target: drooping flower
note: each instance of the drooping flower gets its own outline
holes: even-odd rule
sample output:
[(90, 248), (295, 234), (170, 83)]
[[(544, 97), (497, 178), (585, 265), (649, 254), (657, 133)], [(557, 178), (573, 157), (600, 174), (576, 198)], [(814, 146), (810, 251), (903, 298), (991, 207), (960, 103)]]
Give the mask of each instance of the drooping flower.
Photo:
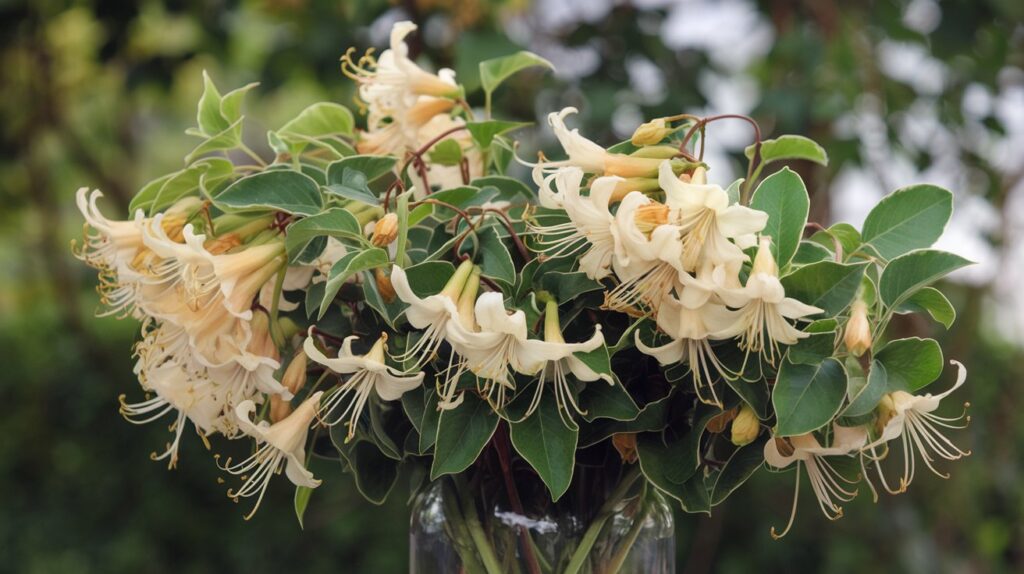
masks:
[(716, 266), (739, 260), (747, 260), (741, 249), (754, 245), (756, 233), (764, 228), (768, 217), (766, 213), (739, 205), (729, 205), (728, 193), (718, 185), (705, 183), (705, 172), (703, 167), (697, 167), (687, 183), (675, 175), (670, 162), (664, 161), (659, 168), (659, 182), (666, 195), (666, 204), (675, 211), (676, 223), (680, 228), (682, 244), (681, 264), (684, 270), (693, 273), (707, 262)]
[(823, 447), (813, 433), (785, 438), (774, 437), (765, 444), (764, 455), (766, 463), (776, 468), (784, 468), (796, 462), (797, 466), (794, 498), (790, 518), (785, 528), (778, 534), (773, 526), (770, 533), (775, 540), (786, 535), (792, 526), (795, 517), (799, 495), (800, 479), (800, 466), (805, 467), (819, 506), (829, 520), (836, 520), (844, 514), (838, 503), (851, 501), (858, 492), (849, 488), (857, 482), (849, 480), (836, 471), (827, 458), (832, 457), (850, 455), (861, 450), (867, 442), (867, 430), (863, 427), (844, 427), (833, 423), (832, 446)]
[(310, 426), (316, 415), (318, 405), (323, 392), (319, 391), (310, 396), (286, 418), (274, 424), (263, 421), (253, 424), (252, 417), (256, 410), (254, 401), (245, 401), (237, 406), (235, 412), (240, 430), (258, 441), (259, 446), (252, 455), (240, 462), (233, 464), (230, 457), (221, 468), (232, 475), (245, 475), (245, 483), (236, 490), (229, 490), (228, 496), (236, 500), (256, 496), (256, 503), (245, 519), (251, 518), (259, 507), (271, 479), (284, 466), (285, 474), (294, 485), (315, 489), (320, 483), (305, 466), (305, 444)]
[(598, 178), (592, 183), (588, 197), (580, 194), (583, 172), (579, 168), (567, 167), (560, 169), (549, 177), (553, 179), (559, 192), (547, 200), (564, 210), (571, 221), (549, 226), (539, 226), (528, 222), (529, 230), (538, 236), (537, 250), (552, 258), (579, 255), (579, 268), (591, 278), (596, 280), (607, 276), (611, 271), (612, 258), (617, 248), (615, 218), (609, 210), (609, 200), (620, 178), (608, 177)]
[[(386, 346), (387, 336), (384, 332), (365, 355), (354, 355), (351, 346), (358, 336), (350, 336), (345, 338), (336, 358), (330, 358), (316, 347), (311, 328), (310, 335), (303, 344), (304, 352), (311, 360), (328, 368), (333, 372), (349, 376), (335, 390), (331, 391), (319, 409), (318, 416), (329, 427), (344, 421), (348, 428), (346, 442), (354, 437), (356, 425), (367, 402), (374, 392), (381, 400), (392, 401), (400, 399), (404, 393), (421, 385), (424, 375), (422, 371), (413, 375), (407, 375), (386, 364)], [(342, 410), (341, 405), (347, 402)]]
[[(879, 406), (879, 424), (883, 427), (880, 436), (863, 449), (875, 463), (880, 483), (887, 492), (896, 494), (904, 492), (913, 480), (918, 456), (932, 473), (943, 478), (948, 478), (948, 474), (939, 472), (933, 465), (936, 456), (948, 460), (956, 460), (971, 453), (958, 447), (944, 435), (942, 429), (964, 429), (971, 420), (966, 411), (957, 417), (942, 417), (934, 414), (941, 401), (965, 383), (967, 374), (965, 367), (957, 361), (949, 361), (958, 368), (957, 379), (951, 388), (939, 394), (913, 395), (904, 391), (896, 391), (885, 396)], [(885, 454), (879, 455), (876, 449), (897, 438), (901, 438), (903, 453), (903, 470), (898, 489), (890, 488), (879, 463), (885, 458)]]
[[(714, 334), (735, 321), (735, 312), (729, 310), (723, 305), (711, 301), (695, 309), (688, 308), (673, 296), (664, 298), (655, 323), (671, 340), (666, 344), (655, 347), (648, 346), (642, 341), (639, 330), (635, 332), (634, 339), (638, 350), (645, 354), (655, 357), (662, 366), (682, 362), (689, 365), (694, 381), (695, 389), (701, 401), (710, 404), (721, 405), (714, 388), (715, 374), (726, 379), (734, 374), (718, 359), (709, 340), (717, 338)], [(705, 387), (711, 394), (705, 395)]]
[(526, 371), (539, 374), (534, 395), (523, 417), (527, 418), (539, 407), (545, 388), (550, 385), (555, 395), (556, 404), (563, 423), (572, 428), (577, 427), (572, 418), (574, 412), (582, 415), (587, 413), (578, 406), (570, 376), (577, 381), (586, 383), (601, 380), (614, 385), (615, 381), (611, 375), (597, 372), (576, 356), (575, 353), (588, 353), (604, 345), (604, 339), (600, 325), (595, 325), (594, 334), (586, 341), (575, 343), (566, 343), (561, 329), (558, 311), (558, 303), (553, 299), (547, 299), (545, 306), (545, 320), (544, 341), (531, 341), (530, 359), (536, 362), (532, 366), (526, 365)]
[(785, 296), (785, 291), (778, 277), (778, 269), (770, 250), (771, 238), (762, 237), (752, 269), (744, 287), (734, 289), (722, 288), (717, 291), (718, 295), (730, 306), (739, 308), (735, 322), (715, 334), (722, 338), (730, 338), (738, 335), (740, 346), (748, 352), (761, 353), (767, 362), (774, 365), (780, 356), (779, 345), (792, 345), (809, 335), (792, 326), (786, 319), (797, 319), (824, 312), (820, 309)]

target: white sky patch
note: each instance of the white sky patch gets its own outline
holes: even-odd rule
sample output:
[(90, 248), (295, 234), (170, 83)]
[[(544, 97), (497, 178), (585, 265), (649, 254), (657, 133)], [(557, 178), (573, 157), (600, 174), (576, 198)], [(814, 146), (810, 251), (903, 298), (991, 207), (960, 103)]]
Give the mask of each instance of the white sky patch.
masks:
[(877, 47), (879, 57), (878, 62), (880, 68), (885, 75), (909, 86), (919, 94), (926, 95), (937, 95), (942, 93), (946, 85), (949, 72), (944, 63), (933, 57), (923, 45), (916, 43), (895, 41), (886, 39), (881, 41)]
[(675, 49), (692, 49), (705, 51), (716, 66), (729, 71), (737, 71), (745, 69), (754, 61), (766, 55), (772, 47), (775, 37), (774, 29), (769, 21), (759, 12), (754, 4), (745, 0), (678, 0), (670, 11), (662, 27), (662, 39), (668, 47)]

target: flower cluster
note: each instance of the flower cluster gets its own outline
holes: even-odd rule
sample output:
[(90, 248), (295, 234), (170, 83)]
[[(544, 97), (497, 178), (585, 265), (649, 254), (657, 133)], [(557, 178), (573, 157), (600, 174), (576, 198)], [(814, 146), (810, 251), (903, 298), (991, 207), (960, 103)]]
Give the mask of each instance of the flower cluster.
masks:
[[(241, 89), (221, 96), (208, 78), (193, 132), (204, 140), (180, 170), (146, 185), (132, 202), (130, 220), (111, 220), (98, 209), (99, 192), (82, 188), (76, 197), (87, 228), (75, 255), (99, 271), (102, 313), (134, 318), (143, 325), (134, 366), (146, 398), (133, 404), (121, 397), (121, 413), (132, 423), (146, 423), (171, 415), (173, 438), (156, 458), (174, 468), (185, 427), (190, 423), (209, 447), (212, 435), (256, 441), (241, 461), (216, 458), (221, 469), (243, 481), (230, 498), (255, 498), (254, 513), (274, 476), (283, 472), (299, 490), (319, 486), (310, 467), (313, 453), (334, 450), (369, 500), (383, 501), (404, 468), (431, 477), (489, 472), (492, 448), (505, 477), (487, 483), (514, 483), (513, 470), (530, 466), (556, 501), (572, 485), (579, 450), (617, 478), (623, 466), (690, 512), (708, 512), (761, 466), (797, 468), (797, 495), (804, 468), (821, 510), (833, 520), (864, 479), (871, 490), (898, 493), (910, 486), (918, 461), (937, 474), (936, 459), (953, 460), (968, 454), (943, 434), (968, 420), (938, 414), (940, 403), (967, 380), (962, 364), (953, 387), (939, 395), (919, 392), (942, 375), (943, 357), (938, 342), (920, 337), (894, 338), (887, 326), (899, 313), (924, 312), (948, 327), (956, 313), (931, 282), (969, 262), (932, 248), (952, 207), (950, 193), (928, 185), (895, 191), (868, 215), (863, 232), (843, 223), (828, 227), (807, 221), (810, 199), (799, 175), (783, 167), (762, 178), (764, 168), (782, 160), (827, 163), (826, 152), (805, 137), (756, 138), (748, 153), (748, 177), (724, 188), (711, 182), (701, 152), (708, 123), (736, 116), (658, 118), (640, 126), (631, 140), (606, 148), (565, 126), (573, 107), (547, 116), (566, 159), (531, 162), (533, 187), (512, 177), (515, 144), (507, 133), (519, 124), (491, 119), (492, 91), (522, 69), (550, 64), (526, 52), (482, 63), (484, 111), (474, 110), (450, 69), (431, 73), (412, 60), (405, 39), (416, 26), (399, 22), (380, 58), (344, 56), (342, 70), (356, 81), (365, 124), (338, 103), (316, 103), (266, 138), (277, 155), (269, 162), (242, 143)], [(885, 467), (893, 449), (902, 449), (902, 473), (897, 483)], [(931, 205), (930, 227), (914, 217), (921, 204)]]

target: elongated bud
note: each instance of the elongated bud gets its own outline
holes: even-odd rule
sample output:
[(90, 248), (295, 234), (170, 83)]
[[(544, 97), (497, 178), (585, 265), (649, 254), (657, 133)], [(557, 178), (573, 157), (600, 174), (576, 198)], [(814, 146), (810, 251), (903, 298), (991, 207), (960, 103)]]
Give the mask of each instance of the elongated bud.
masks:
[(269, 415), (271, 423), (276, 423), (288, 417), (293, 411), (290, 400), (286, 400), (275, 394), (270, 396), (270, 406)]
[(474, 265), (470, 259), (465, 259), (459, 266), (443, 288), (440, 294), (449, 298), (454, 302), (458, 300), (465, 286), (467, 280), (474, 269)]
[(384, 247), (392, 243), (397, 238), (398, 230), (398, 219), (396, 214), (392, 212), (384, 215), (375, 225), (371, 238), (371, 243), (377, 247)]
[(658, 144), (674, 131), (668, 124), (664, 118), (657, 118), (640, 125), (635, 131), (631, 138), (631, 143), (636, 146), (648, 146)]
[(282, 385), (288, 389), (291, 393), (296, 394), (303, 388), (307, 380), (306, 372), (308, 360), (307, 356), (302, 347), (299, 347), (285, 371), (281, 381)]
[(630, 464), (635, 463), (638, 459), (636, 433), (615, 433), (612, 437), (612, 444), (620, 456), (623, 461)]
[(651, 178), (636, 177), (632, 178), (625, 178), (618, 181), (609, 199), (609, 203), (615, 203), (620, 201), (628, 194), (633, 191), (639, 191), (646, 194), (652, 192), (660, 191), (661, 188), (657, 178)]
[(544, 338), (545, 342), (564, 343), (565, 341), (561, 331), (559, 314), (558, 313), (558, 302), (551, 297), (546, 301), (545, 310)]
[(252, 337), (249, 350), (254, 354), (275, 359), (279, 359), (279, 353), (270, 333), (270, 328), (269, 315), (263, 311), (258, 309), (253, 311), (253, 315), (250, 324), (252, 332)]
[(771, 252), (771, 238), (767, 236), (762, 236), (759, 241), (759, 247), (752, 266), (752, 273), (762, 273), (774, 276), (778, 276), (778, 267)]
[(867, 306), (865, 302), (859, 299), (852, 304), (850, 317), (847, 323), (844, 335), (844, 343), (851, 354), (856, 357), (863, 355), (873, 344), (871, 332), (871, 327), (868, 319)]
[(396, 297), (397, 296), (390, 278), (384, 271), (382, 268), (377, 268), (374, 273), (376, 285), (379, 293), (386, 303), (393, 303)]
[(221, 255), (243, 244), (241, 237), (236, 233), (227, 233), (216, 238), (207, 240), (204, 244), (204, 248), (213, 255)]
[(731, 442), (737, 446), (744, 446), (754, 441), (760, 433), (760, 421), (754, 411), (748, 405), (744, 404), (739, 411), (732, 423), (731, 430)]
[(386, 352), (388, 336), (386, 332), (382, 332), (378, 340), (374, 344), (364, 357), (368, 360), (376, 362), (384, 365), (386, 361)]

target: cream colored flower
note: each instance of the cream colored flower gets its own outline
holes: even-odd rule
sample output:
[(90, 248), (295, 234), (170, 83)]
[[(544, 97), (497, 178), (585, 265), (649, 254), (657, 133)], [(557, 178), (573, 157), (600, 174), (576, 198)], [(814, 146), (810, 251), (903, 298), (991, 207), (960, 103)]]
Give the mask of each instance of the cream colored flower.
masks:
[(786, 527), (781, 533), (777, 533), (774, 526), (771, 531), (772, 537), (777, 539), (783, 537), (791, 528), (796, 512), (799, 494), (800, 478), (800, 465), (805, 467), (819, 506), (826, 517), (832, 520), (840, 518), (844, 512), (837, 502), (848, 502), (856, 496), (857, 492), (842, 484), (853, 485), (856, 481), (850, 481), (837, 472), (829, 461), (828, 457), (849, 455), (861, 451), (867, 440), (867, 430), (863, 427), (845, 427), (833, 424), (832, 447), (823, 447), (812, 433), (786, 438), (774, 437), (765, 444), (764, 453), (766, 463), (776, 468), (784, 468), (796, 462), (797, 466), (795, 491), (791, 514)]
[[(409, 376), (386, 364), (386, 347), (387, 335), (383, 333), (366, 355), (355, 355), (350, 346), (359, 337), (351, 336), (345, 338), (336, 358), (329, 358), (315, 346), (311, 328), (310, 335), (303, 344), (303, 349), (311, 360), (325, 366), (333, 372), (350, 376), (331, 392), (318, 410), (318, 415), (329, 427), (345, 420), (348, 428), (346, 442), (353, 438), (360, 415), (371, 395), (375, 393), (381, 399), (387, 401), (399, 400), (405, 392), (421, 386), (424, 376), (423, 371)], [(340, 413), (336, 412), (347, 399), (347, 405)]]
[(309, 397), (287, 417), (272, 425), (265, 420), (253, 424), (252, 417), (256, 410), (254, 401), (245, 401), (236, 407), (235, 412), (240, 430), (258, 441), (259, 445), (254, 454), (234, 465), (229, 458), (221, 468), (232, 475), (245, 475), (245, 483), (238, 490), (229, 490), (228, 495), (235, 500), (257, 496), (256, 503), (245, 519), (250, 519), (259, 507), (271, 479), (283, 466), (288, 479), (297, 486), (316, 488), (320, 483), (305, 466), (305, 445), (310, 425), (315, 417), (322, 392), (318, 391)]
[(763, 229), (767, 222), (768, 215), (763, 212), (738, 205), (729, 205), (728, 193), (718, 185), (704, 183), (704, 170), (700, 166), (695, 170), (690, 182), (683, 182), (674, 173), (670, 162), (666, 161), (661, 164), (659, 171), (659, 182), (666, 195), (666, 204), (675, 211), (675, 223), (679, 225), (682, 239), (681, 263), (684, 270), (694, 272), (707, 262), (715, 266), (748, 259), (741, 249), (754, 245), (755, 234)]
[[(957, 361), (949, 361), (958, 368), (957, 378), (953, 386), (946, 391), (938, 394), (913, 395), (904, 391), (896, 391), (885, 396), (879, 408), (882, 431), (880, 437), (864, 447), (864, 452), (870, 452), (870, 458), (875, 461), (880, 483), (887, 492), (894, 494), (905, 492), (915, 476), (915, 462), (919, 456), (930, 471), (943, 478), (948, 478), (948, 474), (941, 473), (933, 465), (936, 456), (948, 460), (956, 460), (971, 453), (954, 445), (943, 433), (942, 429), (963, 429), (971, 420), (966, 411), (956, 418), (941, 417), (933, 413), (944, 399), (965, 383), (967, 374), (965, 367)], [(876, 453), (879, 447), (897, 438), (901, 438), (903, 453), (903, 472), (898, 489), (890, 488), (881, 469), (880, 461), (886, 456)]]
[(567, 107), (560, 111), (549, 114), (548, 120), (553, 132), (569, 159), (561, 161), (543, 163), (545, 167), (575, 166), (586, 172), (627, 178), (634, 177), (651, 177), (657, 174), (661, 160), (652, 158), (644, 158), (609, 152), (601, 146), (581, 135), (578, 129), (569, 129), (565, 124), (565, 117), (577, 113), (577, 108)]
[(739, 308), (735, 321), (727, 327), (715, 333), (716, 337), (723, 338), (739, 337), (740, 347), (749, 352), (760, 353), (767, 362), (774, 365), (781, 356), (779, 345), (792, 345), (809, 335), (792, 326), (786, 319), (797, 319), (824, 312), (820, 309), (785, 296), (785, 291), (778, 277), (778, 270), (770, 250), (771, 239), (763, 236), (752, 269), (744, 287), (736, 289), (721, 288), (716, 293), (730, 306)]

